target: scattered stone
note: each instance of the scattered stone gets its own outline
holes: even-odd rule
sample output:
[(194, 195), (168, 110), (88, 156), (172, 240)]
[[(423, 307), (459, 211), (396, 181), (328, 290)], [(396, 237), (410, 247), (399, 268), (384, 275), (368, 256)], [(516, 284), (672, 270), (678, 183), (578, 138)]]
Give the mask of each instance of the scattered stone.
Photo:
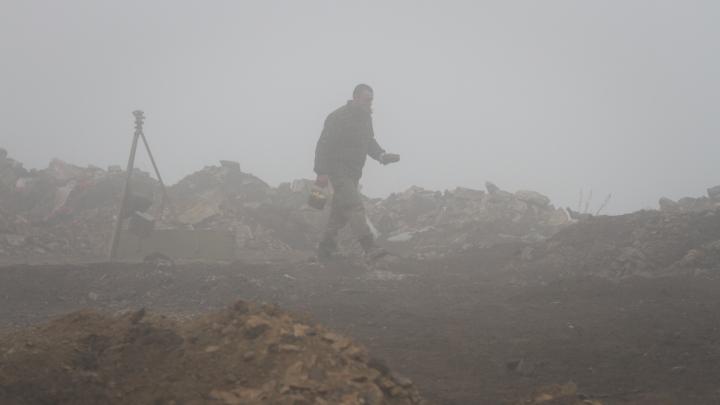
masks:
[(279, 350), (283, 352), (299, 352), (301, 351), (301, 347), (297, 346), (298, 345), (286, 344), (283, 344), (279, 345)]
[(261, 335), (270, 328), (270, 324), (264, 319), (258, 316), (251, 316), (245, 323), (245, 336), (250, 339), (255, 339)]
[(516, 405), (589, 405), (603, 405), (598, 401), (585, 398), (577, 392), (577, 385), (572, 382), (560, 385), (552, 385), (539, 388), (529, 397), (517, 403)]
[(311, 334), (312, 330), (311, 326), (300, 324), (294, 324), (293, 327), (293, 336), (299, 338), (307, 336)]

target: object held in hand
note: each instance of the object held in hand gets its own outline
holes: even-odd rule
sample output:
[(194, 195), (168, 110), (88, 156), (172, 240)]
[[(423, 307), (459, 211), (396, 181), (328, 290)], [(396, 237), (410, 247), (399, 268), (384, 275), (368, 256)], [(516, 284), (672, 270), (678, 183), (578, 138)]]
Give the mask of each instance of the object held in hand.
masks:
[(308, 198), (308, 205), (313, 208), (320, 210), (324, 209), (327, 202), (327, 195), (323, 191), (323, 190), (317, 187), (313, 187)]
[(388, 153), (384, 153), (381, 158), (383, 164), (388, 164), (397, 162), (401, 159), (399, 154)]

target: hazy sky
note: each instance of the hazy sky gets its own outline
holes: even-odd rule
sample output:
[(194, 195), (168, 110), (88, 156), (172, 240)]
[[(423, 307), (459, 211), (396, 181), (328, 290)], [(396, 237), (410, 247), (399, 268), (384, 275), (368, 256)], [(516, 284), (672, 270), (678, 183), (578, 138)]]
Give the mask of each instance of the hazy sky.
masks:
[(363, 81), (375, 87), (375, 131), (384, 148), (403, 155), (400, 165), (383, 167), (369, 160), (363, 181), (365, 193), (379, 197), (414, 184), (438, 190), (461, 186), (482, 188), (487, 179), (508, 190), (533, 189), (549, 195), (556, 204), (576, 206), (580, 188), (594, 191), (594, 207), (608, 192), (614, 195), (608, 211), (614, 213), (656, 206), (659, 197), (697, 196), (720, 181), (720, 113), (720, 2), (712, 0), (518, 1), (202, 1), (0, 0), (0, 146), (29, 167), (45, 167), (52, 157), (83, 165), (126, 164), (133, 127), (132, 110), (143, 109), (147, 116), (145, 130), (162, 173), (170, 183), (220, 159), (238, 160), (245, 169), (273, 184), (312, 175), (314, 147), (326, 114), (347, 101), (354, 85)]

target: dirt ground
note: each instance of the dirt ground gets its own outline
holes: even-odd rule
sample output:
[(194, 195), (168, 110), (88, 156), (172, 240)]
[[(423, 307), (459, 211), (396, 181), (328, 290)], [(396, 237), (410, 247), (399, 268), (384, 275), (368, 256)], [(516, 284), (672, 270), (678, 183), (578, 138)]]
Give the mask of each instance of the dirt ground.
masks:
[(289, 314), (272, 305), (257, 305), (239, 300), (225, 309), (186, 319), (152, 314), (143, 309), (110, 315), (91, 310), (76, 311), (36, 327), (26, 328), (0, 337), (0, 348), (3, 360), (0, 364), (0, 403), (8, 405), (52, 404), (93, 405), (99, 404), (210, 405), (331, 405), (422, 405), (426, 404), (410, 380), (391, 371), (383, 363), (369, 357), (365, 348), (353, 343), (351, 339)]
[(393, 259), (371, 269), (354, 260), (342, 260), (323, 266), (303, 260), (251, 261), (228, 264), (184, 264), (172, 266), (145, 264), (8, 265), (0, 268), (0, 328), (10, 332), (77, 309), (92, 308), (111, 313), (144, 307), (175, 316), (200, 314), (229, 305), (236, 299), (271, 303), (315, 320), (364, 344), (373, 356), (384, 359), (391, 369), (411, 378), (425, 398), (439, 404), (512, 404), (539, 387), (573, 381), (583, 396), (609, 404), (720, 404), (720, 279), (713, 277), (670, 276), (661, 278), (630, 278), (617, 283), (586, 275), (533, 284), (504, 269), (504, 264), (521, 253), (522, 246), (508, 245), (432, 261)]

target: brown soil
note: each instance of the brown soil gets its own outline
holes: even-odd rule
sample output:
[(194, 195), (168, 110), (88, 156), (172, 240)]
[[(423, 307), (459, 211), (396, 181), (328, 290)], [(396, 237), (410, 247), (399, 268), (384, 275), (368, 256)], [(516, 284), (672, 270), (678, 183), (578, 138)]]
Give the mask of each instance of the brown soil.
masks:
[(223, 404), (229, 405), (278, 404), (410, 405), (424, 403), (410, 380), (393, 374), (382, 364), (369, 360), (365, 349), (352, 343), (349, 339), (318, 326), (302, 322), (275, 308), (267, 306), (259, 308), (238, 300), (231, 308), (186, 321), (146, 316), (145, 309), (112, 317), (88, 310), (72, 313), (41, 327), (10, 334), (0, 340), (0, 348), (4, 357), (0, 365), (0, 402), (4, 404)]
[(175, 316), (202, 313), (222, 307), (238, 298), (272, 303), (307, 315), (365, 345), (374, 357), (385, 359), (391, 369), (414, 380), (425, 398), (441, 404), (511, 404), (532, 394), (538, 387), (574, 381), (581, 396), (608, 404), (718, 404), (720, 400), (720, 279), (708, 274), (700, 276), (675, 275), (661, 278), (629, 278), (617, 283), (586, 274), (542, 282), (518, 282), (517, 274), (506, 270), (506, 264), (520, 254), (524, 246), (509, 245), (434, 261), (390, 260), (384, 268), (369, 269), (353, 261), (340, 261), (323, 266), (302, 261), (221, 265), (181, 265), (170, 268), (152, 265), (106, 264), (42, 266), (10, 266), (0, 269), (0, 321), (4, 328), (14, 329), (46, 320), (52, 316), (87, 307), (113, 312), (143, 306)]

